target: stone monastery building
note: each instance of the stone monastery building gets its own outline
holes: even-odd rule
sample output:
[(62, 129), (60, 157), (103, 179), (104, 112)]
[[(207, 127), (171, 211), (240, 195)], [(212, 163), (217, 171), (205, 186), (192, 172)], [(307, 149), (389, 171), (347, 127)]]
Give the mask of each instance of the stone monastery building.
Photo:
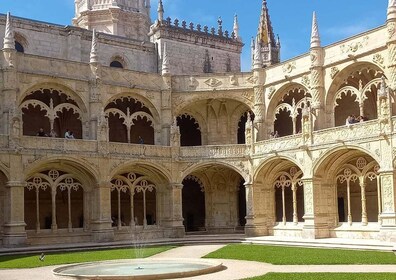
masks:
[[(252, 45), (252, 71), (244, 74), (240, 69), (241, 42), (237, 17), (232, 31), (224, 30), (220, 18), (215, 29), (166, 17), (161, 0), (158, 4), (158, 17), (152, 22), (150, 0), (75, 0), (75, 15), (72, 26), (61, 26), (0, 14), (0, 34), (3, 44), (0, 62), (0, 247), (57, 243), (131, 240), (137, 234), (144, 233), (148, 239), (182, 237), (187, 232), (226, 233), (245, 232), (247, 236), (269, 235), (308, 238), (342, 237), (396, 241), (396, 0), (390, 0), (385, 25), (325, 47), (321, 45), (316, 15), (313, 19), (310, 52), (280, 63), (280, 42), (274, 35), (265, 0), (263, 0), (257, 36)], [(64, 138), (67, 129), (73, 132), (75, 140)]]

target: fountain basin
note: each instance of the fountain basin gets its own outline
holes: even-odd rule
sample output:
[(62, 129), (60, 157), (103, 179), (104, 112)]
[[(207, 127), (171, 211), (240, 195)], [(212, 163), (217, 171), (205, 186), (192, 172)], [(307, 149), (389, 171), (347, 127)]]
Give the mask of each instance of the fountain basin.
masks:
[(152, 258), (148, 259), (119, 260), (83, 263), (59, 267), (53, 270), (54, 275), (64, 278), (85, 279), (119, 280), (134, 279), (144, 280), (149, 279), (169, 279), (189, 277), (217, 272), (225, 268), (221, 263), (213, 260), (193, 259), (159, 259)]

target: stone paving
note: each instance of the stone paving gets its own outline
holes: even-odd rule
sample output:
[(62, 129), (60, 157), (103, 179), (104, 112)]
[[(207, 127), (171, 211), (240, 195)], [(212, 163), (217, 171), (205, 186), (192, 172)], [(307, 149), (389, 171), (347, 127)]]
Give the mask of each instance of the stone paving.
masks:
[[(242, 279), (262, 275), (271, 272), (293, 273), (296, 272), (354, 272), (358, 273), (371, 272), (389, 272), (396, 273), (396, 265), (309, 265), (299, 266), (293, 265), (280, 266), (256, 262), (231, 260), (219, 260), (227, 269), (216, 273), (193, 277), (185, 278), (181, 279), (224, 280)], [(41, 280), (60, 279), (52, 275), (52, 270), (58, 266), (47, 267), (31, 269), (14, 269), (0, 270), (0, 279), (5, 280)], [(193, 246), (182, 246), (153, 256), (153, 258), (199, 258), (211, 252), (219, 249), (226, 245), (197, 245)]]

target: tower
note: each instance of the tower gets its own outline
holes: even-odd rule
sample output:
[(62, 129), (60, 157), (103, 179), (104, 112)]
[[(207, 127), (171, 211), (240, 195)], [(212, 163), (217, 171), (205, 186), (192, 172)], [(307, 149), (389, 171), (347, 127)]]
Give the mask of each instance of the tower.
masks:
[(280, 44), (279, 39), (276, 41), (270, 18), (266, 0), (263, 0), (257, 36), (257, 44), (256, 48), (260, 47), (261, 51), (262, 61), (263, 67), (278, 63), (280, 62)]
[(150, 0), (75, 0), (75, 16), (73, 20), (73, 25), (87, 29), (92, 30), (94, 29), (100, 32), (116, 35), (139, 40), (147, 41), (148, 39), (147, 35), (150, 29), (151, 20), (150, 19)]

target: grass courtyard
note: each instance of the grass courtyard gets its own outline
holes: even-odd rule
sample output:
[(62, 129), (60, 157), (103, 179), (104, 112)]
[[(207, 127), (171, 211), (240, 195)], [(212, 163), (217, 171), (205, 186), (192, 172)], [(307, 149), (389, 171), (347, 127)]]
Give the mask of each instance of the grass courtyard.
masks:
[(41, 262), (39, 258), (40, 254), (30, 255), (0, 256), (0, 269), (23, 268), (31, 268), (55, 265), (68, 264), (86, 262), (110, 260), (123, 259), (133, 259), (139, 257), (145, 258), (165, 251), (174, 248), (174, 246), (161, 246), (159, 247), (148, 247), (141, 249), (136, 249), (132, 248), (126, 249), (119, 249), (101, 250), (77, 252), (49, 253), (45, 255), (45, 259)]
[(273, 246), (259, 245), (251, 245), (231, 244), (205, 256), (205, 258), (226, 259), (253, 261), (268, 263), (276, 265), (331, 265), (354, 264), (366, 264), (370, 265), (381, 264), (396, 264), (396, 255), (391, 252), (363, 251), (353, 250), (329, 249), (290, 247)]
[(289, 274), (285, 273), (270, 273), (259, 277), (249, 278), (249, 280), (396, 280), (396, 275), (389, 273), (293, 273)]

